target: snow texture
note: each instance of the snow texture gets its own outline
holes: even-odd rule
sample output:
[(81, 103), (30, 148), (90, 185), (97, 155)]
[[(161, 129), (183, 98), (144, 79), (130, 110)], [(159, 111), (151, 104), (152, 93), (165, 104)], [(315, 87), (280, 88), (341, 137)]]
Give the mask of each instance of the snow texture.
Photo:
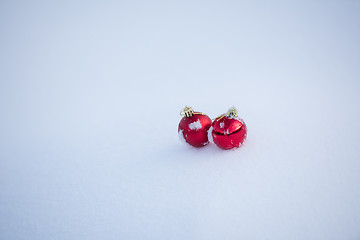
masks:
[(189, 128), (192, 130), (196, 130), (196, 131), (202, 128), (202, 124), (201, 124), (200, 120), (198, 120), (189, 124)]
[(186, 143), (185, 136), (184, 138), (183, 130), (180, 130), (178, 133), (179, 139), (184, 143)]
[(214, 143), (212, 134), (213, 128), (212, 126), (211, 126), (208, 131), (208, 140), (210, 143)]
[[(360, 239), (360, 93), (360, 1), (202, 1), (18, 1), (0, 1), (0, 240), (124, 239), (185, 240), (202, 239), (207, 240), (270, 239), (343, 240)], [(199, 149), (180, 142), (177, 133), (180, 118), (178, 111), (186, 105), (215, 118), (235, 105), (249, 129), (246, 144), (234, 151), (224, 151), (211, 144)]]

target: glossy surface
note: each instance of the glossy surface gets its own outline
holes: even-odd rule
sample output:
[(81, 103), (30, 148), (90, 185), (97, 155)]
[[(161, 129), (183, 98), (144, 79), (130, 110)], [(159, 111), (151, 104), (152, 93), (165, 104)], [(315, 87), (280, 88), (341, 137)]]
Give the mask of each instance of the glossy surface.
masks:
[(214, 143), (221, 148), (226, 150), (240, 147), (246, 139), (247, 133), (247, 128), (245, 123), (242, 119), (238, 118), (230, 118), (226, 116), (222, 115), (214, 120), (213, 125), (212, 123), (213, 128), (212, 135)]
[(206, 145), (209, 143), (208, 138), (208, 131), (211, 126), (212, 123), (210, 118), (206, 115), (198, 112), (195, 112), (193, 116), (189, 117), (183, 117), (180, 122), (178, 128), (179, 135), (180, 134), (182, 134), (186, 142), (195, 147), (201, 147)]

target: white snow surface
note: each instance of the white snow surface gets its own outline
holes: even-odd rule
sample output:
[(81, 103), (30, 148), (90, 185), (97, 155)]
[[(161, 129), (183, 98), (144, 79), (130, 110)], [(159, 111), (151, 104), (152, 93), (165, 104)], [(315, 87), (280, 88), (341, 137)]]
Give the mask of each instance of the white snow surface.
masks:
[[(360, 127), (360, 43), (360, 5), (358, 1), (140, 1), (20, 1), (0, 1), (0, 239), (8, 240), (121, 239), (205, 239), (287, 239), (360, 239)], [(247, 143), (235, 151), (223, 151), (211, 143), (202, 148), (194, 148), (178, 140), (177, 129), (181, 118), (177, 111), (186, 105), (213, 118), (226, 112), (230, 106), (236, 106), (248, 127)]]
[(196, 131), (202, 128), (202, 124), (201, 124), (200, 120), (198, 120), (189, 124), (189, 128), (192, 130), (196, 130)]
[(185, 136), (184, 138), (183, 130), (179, 130), (178, 135), (178, 136), (181, 142), (182, 141), (184, 143), (186, 143)]

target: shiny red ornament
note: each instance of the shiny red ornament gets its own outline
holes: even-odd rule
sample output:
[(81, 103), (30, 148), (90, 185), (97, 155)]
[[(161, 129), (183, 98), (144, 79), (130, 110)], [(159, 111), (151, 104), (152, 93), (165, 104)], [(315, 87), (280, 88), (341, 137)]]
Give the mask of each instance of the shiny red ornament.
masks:
[(220, 116), (215, 119), (212, 124), (212, 130), (211, 134), (214, 142), (217, 146), (223, 149), (227, 150), (240, 147), (246, 139), (247, 133), (247, 128), (245, 123), (242, 119), (238, 117), (236, 108), (231, 108), (227, 113)]
[(208, 131), (211, 126), (212, 122), (210, 118), (206, 115), (200, 112), (194, 112), (191, 107), (186, 106), (182, 112), (183, 117), (180, 122), (178, 128), (178, 132), (180, 139), (184, 140), (189, 144), (195, 147), (203, 147), (209, 143), (208, 136)]

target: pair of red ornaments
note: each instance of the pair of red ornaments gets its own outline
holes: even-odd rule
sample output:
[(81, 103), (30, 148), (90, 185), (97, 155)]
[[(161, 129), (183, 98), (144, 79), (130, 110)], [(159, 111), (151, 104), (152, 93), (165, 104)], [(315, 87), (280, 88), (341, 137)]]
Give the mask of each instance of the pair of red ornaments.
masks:
[(202, 147), (208, 144), (210, 139), (212, 138), (214, 143), (219, 147), (226, 150), (240, 147), (246, 139), (247, 133), (247, 128), (245, 122), (238, 117), (238, 113), (235, 107), (231, 108), (228, 112), (219, 116), (212, 121), (206, 114), (199, 112), (194, 112), (191, 107), (186, 106), (181, 113), (183, 117), (180, 122), (178, 129), (179, 137), (184, 140), (189, 144), (195, 147)]

